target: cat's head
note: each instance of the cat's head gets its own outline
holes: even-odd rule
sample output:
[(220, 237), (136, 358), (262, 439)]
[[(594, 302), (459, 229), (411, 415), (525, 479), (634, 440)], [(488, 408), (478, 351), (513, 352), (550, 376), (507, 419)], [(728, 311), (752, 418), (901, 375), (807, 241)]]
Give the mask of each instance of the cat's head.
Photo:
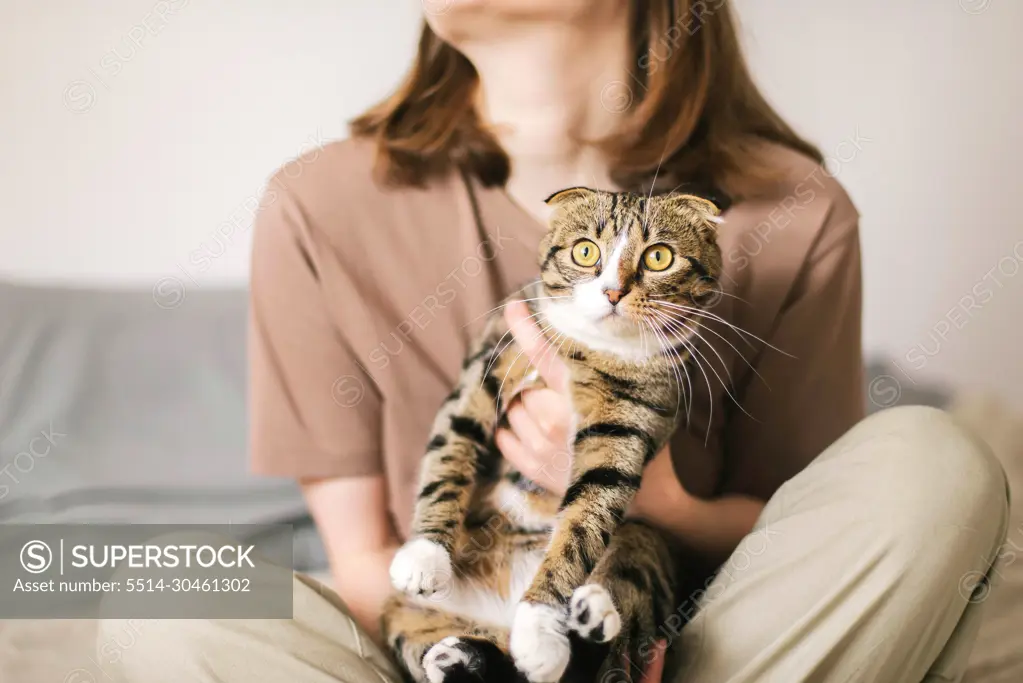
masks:
[(541, 281), (550, 299), (544, 301), (545, 317), (555, 330), (590, 347), (627, 358), (640, 358), (655, 353), (665, 344), (676, 346), (693, 336), (701, 318), (699, 313), (717, 299), (722, 260), (716, 237), (720, 211), (711, 201), (693, 195), (677, 194), (650, 197), (630, 193), (601, 191), (578, 187), (559, 191), (546, 200), (553, 210), (549, 230), (540, 244)]

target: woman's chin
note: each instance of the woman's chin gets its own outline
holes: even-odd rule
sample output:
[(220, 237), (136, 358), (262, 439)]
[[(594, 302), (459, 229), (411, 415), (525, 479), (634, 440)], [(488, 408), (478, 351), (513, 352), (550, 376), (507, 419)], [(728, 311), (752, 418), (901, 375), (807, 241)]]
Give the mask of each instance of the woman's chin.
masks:
[(509, 29), (517, 32), (522, 22), (577, 25), (586, 18), (604, 17), (607, 22), (619, 20), (624, 7), (616, 0), (601, 0), (595, 8), (593, 0), (562, 0), (553, 2), (549, 0), (422, 0), (425, 19), (435, 33), (447, 42), (456, 45), (490, 39), (498, 39), (505, 35)]

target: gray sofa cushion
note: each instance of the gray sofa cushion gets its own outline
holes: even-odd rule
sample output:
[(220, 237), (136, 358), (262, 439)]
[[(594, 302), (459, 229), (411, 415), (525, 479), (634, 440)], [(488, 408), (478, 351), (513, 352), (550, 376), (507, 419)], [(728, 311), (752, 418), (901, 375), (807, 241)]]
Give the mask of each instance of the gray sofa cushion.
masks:
[(246, 292), (194, 290), (175, 308), (159, 308), (148, 291), (104, 291), (0, 284), (0, 522), (57, 522), (210, 523), (308, 522), (300, 494), (294, 482), (251, 476), (246, 463), (245, 368)]

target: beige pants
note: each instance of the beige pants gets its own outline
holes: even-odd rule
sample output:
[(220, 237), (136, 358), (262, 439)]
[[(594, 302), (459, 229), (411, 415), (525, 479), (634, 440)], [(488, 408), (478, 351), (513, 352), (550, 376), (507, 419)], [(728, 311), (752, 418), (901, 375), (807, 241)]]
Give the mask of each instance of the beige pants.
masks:
[[(817, 681), (899, 683), (960, 680), (978, 628), (987, 585), (983, 580), (1005, 537), (1008, 515), (1006, 479), (989, 450), (957, 427), (946, 414), (932, 409), (907, 407), (888, 410), (865, 420), (834, 444), (772, 497), (756, 526), (709, 585), (685, 601), (663, 630), (668, 639), (687, 621), (676, 641), (681, 666), (665, 675), (672, 683), (779, 682)], [(400, 680), (392, 663), (357, 628), (336, 595), (310, 579), (296, 577), (293, 621), (153, 621), (107, 672), (115, 680), (151, 683), (190, 681), (265, 683), (392, 683)], [(124, 625), (112, 620), (103, 624), (100, 641), (115, 636)]]

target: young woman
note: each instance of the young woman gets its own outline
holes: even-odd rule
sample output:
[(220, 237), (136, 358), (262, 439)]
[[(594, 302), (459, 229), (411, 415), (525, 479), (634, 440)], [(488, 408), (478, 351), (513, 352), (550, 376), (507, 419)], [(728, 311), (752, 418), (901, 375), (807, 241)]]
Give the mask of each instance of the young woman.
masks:
[[(934, 409), (896, 408), (864, 420), (860, 336), (861, 295), (857, 212), (842, 189), (821, 166), (821, 154), (780, 119), (750, 80), (727, 1), (670, 0), (430, 0), (416, 62), (397, 93), (354, 121), (353, 139), (328, 146), (288, 165), (274, 178), (256, 226), (252, 276), (251, 407), (253, 457), (257, 471), (299, 478), (329, 552), (337, 595), (306, 578), (296, 579), (294, 620), (260, 622), (158, 622), (123, 658), (124, 671), (138, 680), (397, 682), (397, 672), (373, 643), (381, 602), (389, 592), (388, 565), (410, 524), (418, 464), (436, 407), (450, 388), (482, 315), (536, 274), (536, 246), (545, 229), (544, 197), (570, 185), (662, 192), (684, 187), (732, 203), (719, 230), (726, 268), (716, 315), (761, 339), (707, 335), (702, 371), (694, 370), (688, 423), (650, 465), (632, 512), (671, 533), (688, 549), (692, 566), (719, 572), (679, 604), (664, 633), (681, 654), (681, 668), (662, 672), (671, 681), (887, 681), (956, 680), (963, 672), (982, 606), (971, 591), (988, 570), (1005, 533), (1007, 506), (1004, 476), (990, 454)], [(564, 490), (568, 475), (548, 466), (568, 426), (566, 399), (552, 389), (525, 392), (497, 441), (504, 454), (548, 488)], [(508, 313), (526, 347), (531, 336), (521, 307)], [(651, 680), (662, 676), (660, 658), (637, 664)]]

